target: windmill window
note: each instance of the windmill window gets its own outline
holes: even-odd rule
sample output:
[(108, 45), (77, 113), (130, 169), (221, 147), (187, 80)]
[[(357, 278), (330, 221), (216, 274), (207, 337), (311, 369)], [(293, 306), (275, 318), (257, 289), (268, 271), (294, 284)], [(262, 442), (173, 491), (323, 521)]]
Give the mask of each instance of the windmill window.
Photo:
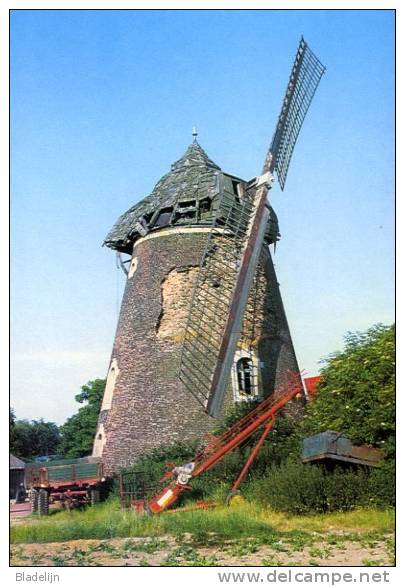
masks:
[(150, 214), (145, 214), (143, 217), (145, 221), (146, 224), (149, 224), (153, 216), (153, 213), (148, 213)]
[(191, 219), (195, 219), (197, 210), (196, 200), (189, 200), (183, 201), (178, 203), (176, 211), (176, 215), (180, 216), (180, 220)]
[(236, 365), (238, 388), (239, 392), (248, 395), (252, 395), (253, 389), (253, 361), (249, 358), (244, 357), (239, 359)]
[(211, 204), (212, 204), (211, 200), (207, 199), (203, 199), (205, 200), (200, 201), (199, 206), (201, 213), (209, 212), (211, 209)]
[(172, 213), (172, 209), (169, 210), (165, 209), (167, 210), (162, 210), (157, 218), (156, 223), (155, 221), (154, 227), (163, 227), (168, 225), (171, 221)]
[(237, 196), (237, 201), (239, 201), (238, 192), (238, 186), (239, 182), (234, 180), (232, 180), (232, 185), (234, 194)]
[(178, 203), (177, 211), (181, 214), (183, 210), (188, 211), (189, 209), (193, 209), (193, 211), (196, 207), (196, 201), (194, 200), (190, 200), (186, 201), (183, 201)]
[(212, 213), (212, 200), (211, 200), (207, 198), (206, 199), (200, 200), (199, 203), (199, 217), (202, 221), (207, 220), (211, 219)]

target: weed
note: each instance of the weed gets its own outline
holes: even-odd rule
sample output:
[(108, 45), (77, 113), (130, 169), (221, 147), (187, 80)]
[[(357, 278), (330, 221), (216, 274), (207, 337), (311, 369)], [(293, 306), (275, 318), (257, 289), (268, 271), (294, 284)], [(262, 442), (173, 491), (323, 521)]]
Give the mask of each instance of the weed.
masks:
[(339, 542), (339, 538), (335, 535), (329, 535), (331, 536), (327, 536), (326, 541), (329, 545), (337, 545)]
[(249, 554), (256, 553), (260, 547), (260, 543), (255, 540), (247, 540), (236, 543), (232, 544), (229, 548), (229, 552), (232, 556), (237, 557), (243, 557)]
[(311, 566), (319, 566), (320, 564), (318, 560), (316, 559), (311, 558), (308, 560), (308, 564)]
[(25, 561), (29, 559), (29, 556), (25, 555), (21, 547), (18, 548), (12, 549), (11, 548), (10, 557), (12, 558), (16, 558), (21, 561)]
[(155, 553), (155, 552), (160, 550), (164, 548), (167, 542), (163, 540), (151, 539), (150, 541), (140, 542), (128, 541), (124, 544), (123, 549), (124, 553), (135, 552)]
[(384, 564), (383, 560), (379, 559), (375, 560), (369, 559), (363, 559), (362, 561), (362, 565), (365, 566), (383, 566)]
[(395, 563), (395, 545), (394, 538), (390, 537), (386, 538), (386, 548), (388, 556), (389, 562), (392, 565), (396, 564)]
[(160, 563), (159, 565), (162, 566), (181, 566), (182, 564), (181, 565), (179, 558), (175, 555), (174, 551), (166, 556), (165, 557)]
[(75, 563), (71, 565), (81, 566), (85, 566), (88, 565), (88, 561), (87, 556), (88, 556), (88, 552), (75, 548), (72, 552), (70, 558)]
[(309, 555), (313, 558), (319, 558), (324, 559), (330, 556), (331, 550), (329, 549), (325, 549), (323, 550), (317, 547), (313, 547), (309, 549)]
[(87, 556), (87, 552), (86, 551), (75, 548), (74, 549), (72, 552), (72, 557), (76, 558), (81, 559)]
[(41, 561), (43, 556), (38, 554), (33, 553), (31, 556), (31, 562), (33, 566), (38, 566)]
[(282, 540), (279, 540), (279, 541), (271, 543), (271, 547), (276, 551), (281, 552), (287, 552), (289, 551), (287, 547), (285, 545)]
[(107, 541), (103, 541), (97, 545), (91, 546), (90, 545), (89, 551), (96, 552), (103, 552), (111, 554), (116, 552), (116, 548), (108, 542)]
[[(192, 542), (196, 545), (205, 545), (209, 543), (213, 544), (212, 543), (213, 539), (212, 536), (210, 536), (208, 532), (203, 530), (195, 531), (197, 532), (192, 535)], [(184, 543), (184, 537), (182, 542), (181, 540), (180, 543)], [(214, 540), (215, 542), (215, 537)]]
[(305, 532), (299, 531), (293, 531), (288, 534), (287, 542), (291, 547), (293, 551), (302, 551), (305, 546), (311, 545), (314, 541), (315, 537)]
[(201, 555), (196, 552), (195, 551), (195, 555), (191, 557), (186, 560), (188, 562), (184, 565), (191, 566), (205, 567), (210, 566), (217, 566), (218, 564), (218, 560), (216, 556), (214, 555), (209, 556), (205, 556)]
[(66, 566), (70, 564), (66, 563), (68, 560), (69, 559), (64, 556), (63, 556), (55, 554), (56, 555), (49, 556), (49, 560), (53, 563), (54, 566)]
[(268, 557), (261, 560), (261, 565), (264, 566), (268, 567), (281, 566), (283, 565), (281, 561), (274, 557)]
[(216, 566), (218, 561), (215, 556), (204, 556), (202, 555), (191, 547), (184, 546), (180, 546), (167, 555), (160, 565), (165, 566)]
[(347, 536), (351, 541), (360, 543), (362, 546), (367, 547), (372, 549), (376, 547), (378, 543), (384, 540), (384, 534), (375, 531), (371, 531), (366, 533), (357, 533), (351, 534)]

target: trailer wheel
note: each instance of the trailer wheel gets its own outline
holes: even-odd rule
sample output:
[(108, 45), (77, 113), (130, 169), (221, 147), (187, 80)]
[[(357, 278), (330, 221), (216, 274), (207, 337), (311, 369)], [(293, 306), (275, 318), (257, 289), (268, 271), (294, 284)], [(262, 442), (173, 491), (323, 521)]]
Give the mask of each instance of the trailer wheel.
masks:
[(100, 490), (98, 489), (91, 489), (90, 492), (90, 500), (91, 506), (95, 506), (94, 505), (99, 503), (100, 501)]
[(33, 488), (30, 492), (30, 499), (31, 509), (34, 513), (38, 512), (38, 503), (39, 497), (38, 490)]
[(41, 489), (39, 490), (38, 503), (38, 509), (39, 515), (48, 515), (49, 511), (49, 494), (47, 490), (45, 489)]

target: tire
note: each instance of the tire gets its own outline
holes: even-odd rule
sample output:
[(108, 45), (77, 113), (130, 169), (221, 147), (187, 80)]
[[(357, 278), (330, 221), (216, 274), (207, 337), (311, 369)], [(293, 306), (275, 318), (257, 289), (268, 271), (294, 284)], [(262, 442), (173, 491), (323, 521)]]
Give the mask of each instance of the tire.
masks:
[(100, 502), (100, 490), (98, 489), (91, 489), (90, 492), (90, 501), (92, 507)]
[(30, 497), (31, 509), (33, 513), (37, 513), (38, 511), (38, 506), (39, 494), (37, 489), (31, 489), (30, 493)]
[(47, 490), (45, 489), (41, 489), (39, 490), (38, 503), (38, 511), (39, 515), (48, 515), (49, 511), (49, 494)]
[(18, 489), (16, 492), (15, 502), (17, 503), (21, 503), (25, 502), (26, 493), (24, 489)]

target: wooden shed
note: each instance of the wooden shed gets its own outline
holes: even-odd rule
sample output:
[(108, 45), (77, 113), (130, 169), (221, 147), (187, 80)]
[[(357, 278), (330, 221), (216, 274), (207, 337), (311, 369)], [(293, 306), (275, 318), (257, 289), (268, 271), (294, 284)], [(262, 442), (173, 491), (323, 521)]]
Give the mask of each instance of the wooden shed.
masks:
[(23, 461), (11, 454), (10, 453), (9, 474), (9, 498), (13, 500), (16, 496), (16, 492), (19, 485), (24, 482), (25, 470), (25, 464)]

